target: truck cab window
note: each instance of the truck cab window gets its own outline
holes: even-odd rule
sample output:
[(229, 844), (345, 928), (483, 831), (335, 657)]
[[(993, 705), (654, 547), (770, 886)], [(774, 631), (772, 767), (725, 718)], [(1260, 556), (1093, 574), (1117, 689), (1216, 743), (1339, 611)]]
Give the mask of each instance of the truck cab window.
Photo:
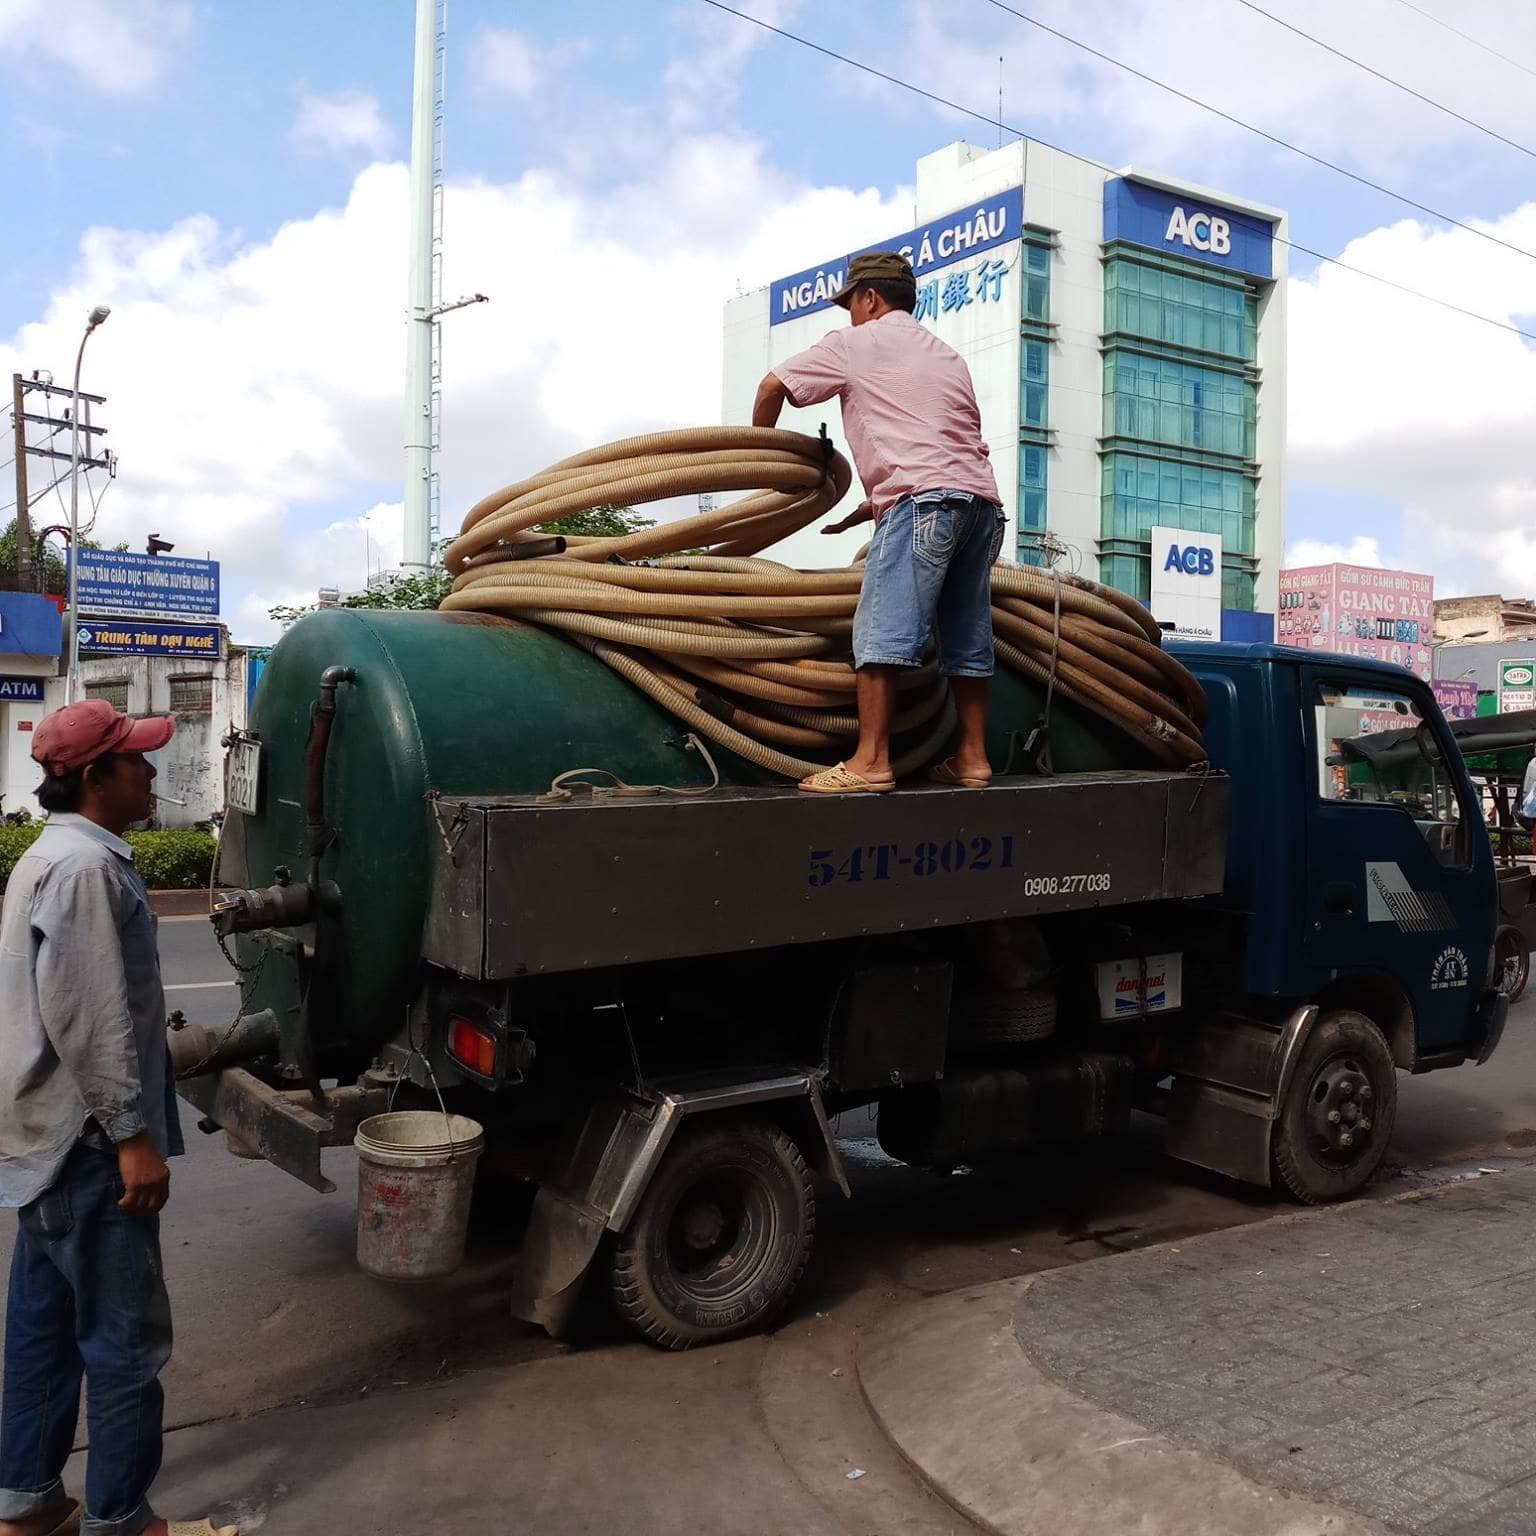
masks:
[(1435, 724), (1421, 717), (1417, 703), (1405, 695), (1360, 687), (1320, 686), (1314, 713), (1320, 796), (1329, 801), (1394, 806), (1412, 818), (1439, 862), (1450, 868), (1466, 864), (1470, 845), (1460, 832), (1464, 811), (1455, 779), (1445, 771), (1444, 738)]

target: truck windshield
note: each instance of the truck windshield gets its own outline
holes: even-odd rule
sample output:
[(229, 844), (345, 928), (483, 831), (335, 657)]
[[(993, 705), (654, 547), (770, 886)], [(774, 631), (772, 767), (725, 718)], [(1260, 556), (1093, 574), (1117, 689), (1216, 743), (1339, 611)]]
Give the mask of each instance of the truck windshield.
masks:
[(1391, 692), (1322, 684), (1315, 707), (1320, 796), (1329, 801), (1394, 805), (1414, 819), (1437, 858), (1448, 866), (1462, 863), (1464, 839), (1457, 836), (1462, 813), (1456, 781), (1445, 771), (1442, 738), (1435, 725), (1424, 721), (1414, 700)]

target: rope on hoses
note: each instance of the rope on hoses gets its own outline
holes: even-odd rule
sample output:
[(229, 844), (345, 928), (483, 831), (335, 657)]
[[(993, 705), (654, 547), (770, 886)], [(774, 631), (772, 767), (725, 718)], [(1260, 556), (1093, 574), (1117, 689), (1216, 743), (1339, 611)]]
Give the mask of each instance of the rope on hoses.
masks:
[[(745, 428), (698, 428), (628, 439), (588, 451), (486, 497), (470, 510), (446, 560), (456, 582), (443, 607), (512, 616), (565, 633), (704, 737), (776, 774), (798, 778), (846, 755), (858, 733), (849, 643), (863, 570), (798, 571), (760, 557), (761, 549), (826, 515), (852, 483), (847, 463), (825, 440), (785, 431)], [(1135, 600), (1080, 578), (1000, 563), (993, 570), (993, 602), (1000, 663), (1054, 685), (1065, 696), (1137, 740), (1153, 760), (1172, 767), (1203, 762), (1204, 693), (1184, 668), (1161, 648), (1158, 626)], [(918, 769), (942, 751), (955, 725), (949, 690), (931, 664), (902, 677), (893, 755), (898, 774)], [(541, 525), (574, 512), (720, 491), (749, 492), (728, 506), (615, 538), (570, 538), (553, 547)]]

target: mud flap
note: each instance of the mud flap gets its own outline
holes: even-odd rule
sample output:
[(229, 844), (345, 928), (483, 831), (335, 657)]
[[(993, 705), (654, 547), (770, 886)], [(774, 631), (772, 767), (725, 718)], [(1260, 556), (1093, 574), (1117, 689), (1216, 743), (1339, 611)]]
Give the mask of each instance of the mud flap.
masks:
[(542, 1327), (552, 1338), (562, 1338), (568, 1332), (584, 1281), (606, 1229), (601, 1217), (547, 1186), (537, 1193), (518, 1258), (511, 1298), (512, 1316)]

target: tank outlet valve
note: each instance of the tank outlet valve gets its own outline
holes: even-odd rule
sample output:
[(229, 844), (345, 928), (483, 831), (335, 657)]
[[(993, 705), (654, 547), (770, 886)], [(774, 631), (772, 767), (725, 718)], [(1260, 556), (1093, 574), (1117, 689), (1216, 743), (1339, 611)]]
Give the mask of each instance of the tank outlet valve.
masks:
[(210, 915), (214, 929), (221, 937), (268, 928), (301, 926), (313, 921), (315, 902), (313, 889), (309, 885), (287, 884), (224, 893), (215, 904)]

